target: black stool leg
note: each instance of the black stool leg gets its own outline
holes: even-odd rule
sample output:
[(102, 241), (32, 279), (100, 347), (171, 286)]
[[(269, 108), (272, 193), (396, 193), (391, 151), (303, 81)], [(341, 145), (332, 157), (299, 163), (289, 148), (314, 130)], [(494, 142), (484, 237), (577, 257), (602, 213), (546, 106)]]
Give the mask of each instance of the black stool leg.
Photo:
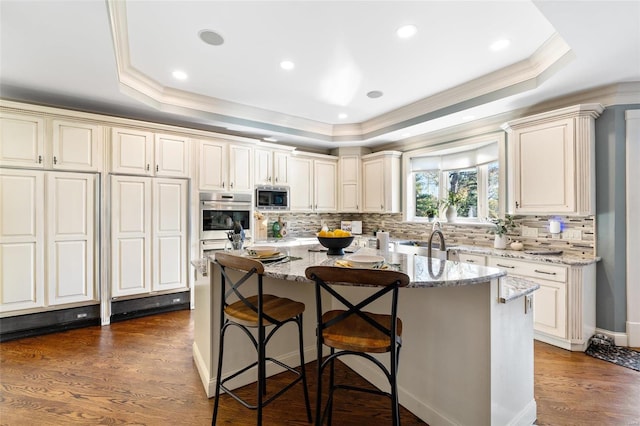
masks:
[(216, 388), (214, 406), (214, 410), (212, 420), (212, 425), (216, 425), (218, 411), (220, 392), (221, 375), (222, 367), (223, 356), (224, 346), (224, 337), (226, 329), (223, 323), (220, 330), (219, 343), (218, 364), (216, 376)]
[(258, 372), (257, 395), (257, 425), (260, 426), (262, 423), (263, 394), (266, 389), (265, 382), (266, 373), (265, 370), (265, 359), (266, 355), (264, 338), (265, 340), (265, 329), (263, 325), (259, 325), (258, 330)]
[(307, 383), (305, 367), (304, 353), (303, 338), (303, 332), (302, 328), (303, 324), (303, 315), (301, 314), (296, 317), (296, 323), (298, 327), (299, 341), (300, 365), (302, 380), (305, 401), (308, 420), (310, 424), (312, 421), (312, 417), (309, 397)]

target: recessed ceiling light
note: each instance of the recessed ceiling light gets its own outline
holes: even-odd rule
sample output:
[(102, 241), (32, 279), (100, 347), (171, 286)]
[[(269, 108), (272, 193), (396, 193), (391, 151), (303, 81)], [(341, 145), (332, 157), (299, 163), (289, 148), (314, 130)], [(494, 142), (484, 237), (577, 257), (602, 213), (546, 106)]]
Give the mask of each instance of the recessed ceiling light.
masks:
[(184, 71), (176, 70), (172, 72), (172, 75), (173, 77), (178, 80), (185, 80), (189, 77), (188, 76)]
[(216, 46), (223, 45), (224, 41), (223, 37), (218, 33), (211, 30), (203, 30), (198, 33), (201, 40), (206, 43), (210, 45)]
[(396, 30), (396, 33), (399, 38), (403, 38), (404, 39), (409, 38), (415, 35), (417, 31), (417, 27), (415, 25), (409, 24), (401, 27)]
[(280, 63), (280, 67), (285, 70), (291, 70), (295, 68), (295, 64), (291, 61), (287, 60), (285, 60)]
[(497, 51), (502, 50), (506, 48), (510, 45), (510, 40), (506, 39), (500, 39), (491, 44), (490, 49), (494, 51)]
[(383, 92), (381, 91), (375, 90), (367, 93), (367, 97), (371, 98), (373, 99), (378, 98), (383, 96)]
[(272, 137), (267, 137), (263, 138), (264, 141), (271, 142), (277, 142), (278, 140), (276, 138)]
[(340, 113), (338, 116), (339, 119), (345, 119), (349, 116), (345, 113)]

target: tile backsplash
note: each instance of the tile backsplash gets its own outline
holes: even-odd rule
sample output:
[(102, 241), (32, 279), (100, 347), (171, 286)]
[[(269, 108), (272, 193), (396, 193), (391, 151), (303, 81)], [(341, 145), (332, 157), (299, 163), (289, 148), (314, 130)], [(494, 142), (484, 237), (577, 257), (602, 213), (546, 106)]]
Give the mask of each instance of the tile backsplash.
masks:
[[(517, 227), (506, 235), (512, 240), (522, 241), (525, 250), (540, 249), (562, 250), (566, 254), (585, 256), (596, 256), (595, 243), (595, 218), (591, 216), (551, 216), (537, 215), (535, 216), (515, 216), (514, 221)], [(393, 239), (427, 240), (432, 229), (432, 223), (403, 222), (402, 214), (350, 213), (339, 214), (329, 213), (274, 213), (265, 214), (269, 225), (280, 218), (285, 223), (290, 236), (309, 236), (318, 231), (325, 222), (329, 228), (339, 228), (341, 220), (362, 220), (363, 234), (372, 236), (376, 230), (387, 230)], [(442, 222), (442, 228), (448, 246), (461, 245), (470, 245), (492, 247), (494, 236), (486, 231), (491, 227), (487, 224), (473, 224), (461, 222), (451, 223)], [(560, 219), (563, 225), (562, 233), (553, 235), (549, 231), (549, 221), (551, 217)]]

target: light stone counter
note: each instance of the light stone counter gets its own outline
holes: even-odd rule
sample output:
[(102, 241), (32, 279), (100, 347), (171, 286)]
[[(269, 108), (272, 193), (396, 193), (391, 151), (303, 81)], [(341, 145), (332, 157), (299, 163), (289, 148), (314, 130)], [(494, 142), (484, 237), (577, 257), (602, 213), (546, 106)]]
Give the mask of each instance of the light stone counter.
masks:
[(506, 250), (496, 249), (488, 247), (459, 245), (448, 248), (451, 251), (456, 251), (466, 253), (492, 256), (540, 262), (545, 263), (559, 264), (571, 266), (586, 266), (598, 262), (602, 258), (591, 256), (555, 255), (539, 255), (529, 254), (524, 251)]

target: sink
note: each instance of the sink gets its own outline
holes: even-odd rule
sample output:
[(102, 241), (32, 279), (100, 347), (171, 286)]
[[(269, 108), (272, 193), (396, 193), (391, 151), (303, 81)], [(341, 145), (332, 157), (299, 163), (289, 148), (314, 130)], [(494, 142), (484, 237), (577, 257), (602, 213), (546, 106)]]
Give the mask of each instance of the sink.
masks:
[[(393, 245), (393, 250), (399, 253), (410, 254), (424, 256), (428, 255), (428, 241), (410, 240), (405, 241), (396, 241)], [(439, 250), (439, 244), (432, 244), (432, 257), (443, 260), (447, 259), (447, 252)]]

